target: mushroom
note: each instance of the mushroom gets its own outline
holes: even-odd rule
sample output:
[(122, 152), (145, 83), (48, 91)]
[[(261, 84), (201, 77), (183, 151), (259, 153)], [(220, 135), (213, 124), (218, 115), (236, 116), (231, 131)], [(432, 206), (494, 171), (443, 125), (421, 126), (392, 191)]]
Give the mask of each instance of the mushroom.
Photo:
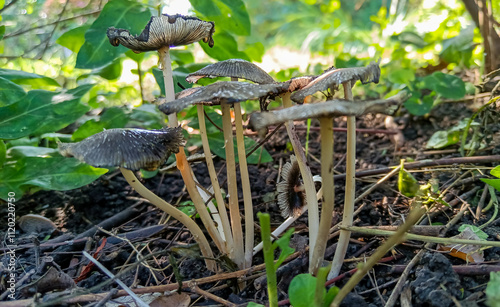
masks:
[[(244, 141), (241, 110), (240, 103), (234, 103), (236, 137), (245, 215), (245, 240), (243, 268), (251, 267), (254, 238), (254, 217), (253, 208)], [(238, 78), (249, 80), (259, 84), (268, 83), (275, 83), (273, 78), (255, 64), (241, 59), (232, 59), (209, 65), (187, 76), (186, 81), (193, 83), (204, 77), (230, 77), (232, 81), (238, 81)], [(225, 141), (226, 160), (230, 209), (232, 221), (232, 231), (237, 241), (243, 241), (241, 223), (239, 219), (237, 191), (236, 167), (234, 155), (232, 124), (230, 114), (230, 106), (223, 103), (221, 107), (223, 120), (223, 129)], [(234, 82), (224, 84), (220, 82), (214, 85), (215, 91), (222, 89), (228, 91), (230, 99), (236, 96), (232, 91), (239, 92), (242, 86), (246, 93), (257, 92), (259, 97), (264, 97), (271, 93), (276, 91), (275, 86), (270, 86), (271, 92), (266, 89), (262, 92), (264, 88), (246, 83), (239, 84)], [(197, 105), (200, 129), (205, 155), (210, 155), (210, 149), (206, 129), (203, 106)], [(215, 195), (222, 200), (217, 199), (218, 203), (223, 203), (219, 185), (212, 159), (208, 157), (207, 164)], [(246, 101), (249, 96), (244, 96)], [(206, 99), (206, 93), (202, 99)]]
[(187, 215), (159, 197), (142, 185), (132, 170), (144, 169), (153, 170), (163, 163), (171, 153), (177, 152), (184, 141), (180, 127), (175, 128), (164, 128), (160, 130), (125, 129), (110, 129), (91, 136), (77, 143), (59, 143), (59, 150), (62, 155), (68, 157), (74, 157), (81, 161), (96, 167), (118, 167), (127, 181), (138, 193), (160, 209), (177, 219), (190, 230), (194, 238), (199, 245), (208, 269), (215, 272), (217, 267), (213, 258), (213, 254), (208, 241), (199, 226)]
[(291, 162), (288, 162), (283, 166), (281, 175), (283, 180), (277, 184), (278, 200), (278, 204), (282, 215), (285, 219), (291, 216), (299, 216), (303, 207), (305, 207), (306, 203), (304, 192), (299, 188), (303, 185), (300, 179), (300, 168), (295, 158), (292, 154), (291, 158)]
[[(243, 247), (243, 235), (237, 196), (236, 173), (236, 169), (234, 153), (232, 127), (230, 116), (230, 103), (238, 102), (251, 99), (255, 99), (272, 94), (277, 94), (283, 90), (283, 84), (254, 84), (243, 82), (232, 81), (230, 82), (218, 82), (201, 88), (190, 95), (171, 102), (167, 102), (163, 103), (159, 106), (160, 110), (167, 114), (177, 112), (194, 103), (205, 102), (210, 102), (214, 104), (221, 104), (223, 120), (223, 127), (225, 142), (227, 169), (228, 179), (229, 209), (233, 239), (234, 252), (233, 259), (237, 265), (241, 268), (245, 267), (251, 263), (254, 237), (252, 232), (253, 228), (253, 210), (249, 185), (247, 169), (245, 164), (246, 160), (245, 151), (243, 146), (243, 132), (241, 122), (241, 109), (235, 103), (236, 130), (237, 142), (240, 145), (238, 150), (240, 158), (240, 165), (244, 195), (245, 212), (246, 226), (247, 224), (245, 250)], [(206, 136), (202, 106), (198, 106), (198, 112), (200, 123), (200, 132), (204, 146), (206, 156), (210, 155), (208, 140)], [(215, 169), (211, 172), (212, 167), (209, 166), (214, 192), (218, 185), (215, 181)], [(206, 161), (210, 165), (210, 158)]]
[[(142, 32), (139, 36), (134, 36), (130, 35), (129, 31), (122, 29), (109, 28), (107, 32), (110, 43), (115, 46), (121, 44), (131, 49), (135, 52), (140, 52), (153, 50), (157, 50), (159, 54), (159, 60), (163, 74), (165, 86), (166, 101), (171, 101), (175, 99), (171, 62), (169, 52), (170, 47), (189, 44), (202, 40), (207, 43), (211, 48), (214, 44), (212, 36), (214, 32), (214, 23), (200, 20), (199, 18), (180, 15), (169, 15), (165, 14), (157, 17), (152, 17)], [(215, 225), (209, 214), (204, 206), (204, 202), (196, 185), (196, 182), (185, 154), (182, 146), (176, 155), (177, 166), (180, 171), (189, 194), (198, 211), (202, 220), (214, 241), (221, 251), (225, 252), (226, 250), (224, 242), (219, 233), (215, 229)], [(168, 123), (170, 127), (175, 127), (178, 125), (176, 113), (168, 115)]]

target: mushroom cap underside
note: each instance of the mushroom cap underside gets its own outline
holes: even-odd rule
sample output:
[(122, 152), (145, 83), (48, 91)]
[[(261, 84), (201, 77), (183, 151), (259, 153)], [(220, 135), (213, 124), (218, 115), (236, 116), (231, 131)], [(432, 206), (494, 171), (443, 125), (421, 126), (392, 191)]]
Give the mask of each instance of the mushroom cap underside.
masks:
[(59, 143), (59, 150), (62, 155), (68, 157), (74, 157), (79, 160), (95, 167), (121, 167), (132, 170), (137, 170), (141, 169), (150, 170), (154, 170), (160, 166), (168, 157), (172, 153), (177, 153), (184, 140), (181, 127), (174, 128), (164, 128), (160, 130), (126, 129), (109, 129), (89, 137), (77, 143)]
[(110, 43), (114, 46), (122, 45), (136, 52), (159, 50), (164, 47), (168, 47), (186, 45), (202, 40), (213, 47), (214, 43), (212, 36), (214, 32), (214, 23), (201, 20), (195, 17), (185, 16), (179, 14), (175, 15), (166, 15), (156, 16), (152, 17), (140, 35), (131, 35), (128, 29), (117, 29), (113, 27), (108, 28), (107, 35)]

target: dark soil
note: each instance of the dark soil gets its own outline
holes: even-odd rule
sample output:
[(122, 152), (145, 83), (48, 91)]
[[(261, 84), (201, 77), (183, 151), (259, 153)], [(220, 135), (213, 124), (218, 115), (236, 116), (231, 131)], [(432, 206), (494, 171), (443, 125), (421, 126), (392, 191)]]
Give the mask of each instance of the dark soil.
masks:
[[(97, 260), (132, 288), (171, 284), (175, 284), (180, 276), (185, 281), (215, 275), (207, 270), (191, 235), (177, 221), (167, 217), (133, 191), (119, 172), (110, 172), (93, 183), (80, 189), (65, 192), (41, 191), (26, 196), (16, 203), (17, 217), (30, 213), (44, 216), (56, 223), (57, 231), (29, 234), (17, 229), (17, 281), (22, 280), (17, 286), (16, 299), (29, 299), (42, 296), (51, 307), (61, 304), (54, 300), (54, 292), (74, 293), (78, 287), (96, 293), (107, 292), (119, 287), (114, 283), (102, 283), (110, 279), (98, 268), (83, 269), (89, 262), (82, 254), (82, 250), (96, 255)], [(459, 157), (457, 144), (442, 150), (426, 151), (425, 146), (433, 132), (451, 127), (473, 112), (466, 103), (442, 104), (426, 118), (406, 115), (394, 118), (405, 138), (404, 146), (396, 150), (388, 134), (357, 133), (357, 169), (377, 169), (398, 164), (401, 158), (419, 160)], [(408, 276), (404, 290), (410, 293), (408, 300), (415, 306), (453, 306), (459, 302), (464, 306), (485, 306), (484, 290), (489, 279), (488, 274), (460, 275), (454, 272), (453, 266), (475, 266), (440, 250), (432, 245)], [(473, 215), (485, 184), (464, 165), (440, 166), (438, 171), (429, 168), (413, 173), (422, 185), (432, 178), (438, 179), (441, 192), (459, 177), (459, 182), (450, 189), (444, 197), (449, 202), (461, 197), (453, 209), (444, 211), (432, 218), (432, 223), (447, 224), (466, 201), (472, 208), (446, 233), (446, 237), (457, 235), (459, 226), (465, 223), (480, 226), (491, 218), (494, 210), (489, 210), (476, 219)], [(356, 286), (354, 290), (343, 302), (343, 306), (384, 306), (402, 272), (393, 270), (396, 265), (407, 265), (424, 246), (420, 241), (409, 241), (394, 248), (392, 253), (398, 259), (378, 266)], [(264, 145), (274, 158), (272, 163), (248, 166), (255, 212), (267, 212), (271, 214), (273, 227), (277, 227), (283, 220), (275, 200), (275, 195), (279, 164), (289, 161), (286, 130), (282, 128)], [(355, 219), (355, 226), (400, 225), (412, 200), (398, 193), (396, 175), (356, 204), (365, 207)], [(244, 288), (239, 292), (236, 280), (229, 279), (198, 285), (203, 289), (222, 299), (244, 305), (251, 301), (267, 303), (266, 282), (259, 269), (246, 274), (249, 278)], [(288, 286), (294, 276), (307, 272), (307, 213), (294, 223), (295, 232), (291, 245), (303, 253), (280, 268), (278, 275), (279, 300), (287, 300)], [(168, 202), (179, 206), (189, 199), (180, 174), (175, 171), (142, 181), (145, 185)], [(361, 260), (345, 262), (342, 272), (352, 270), (364, 257), (368, 258), (385, 239), (381, 237), (364, 237), (354, 233), (345, 259), (357, 258)], [(320, 174), (320, 164), (315, 160), (321, 156), (320, 147), (319, 123), (313, 120), (313, 128), (309, 136), (309, 164), (314, 175)], [(335, 171), (339, 174), (345, 173), (345, 132), (336, 132), (335, 137)], [(475, 153), (481, 156), (499, 154), (499, 123), (483, 129), (491, 141), (485, 149)], [(357, 120), (358, 128), (384, 129), (384, 116), (367, 115)], [(338, 180), (335, 184), (336, 212), (332, 225), (341, 220), (344, 194), (344, 180)], [(2, 255), (0, 294), (8, 290), (7, 252), (3, 248)], [(195, 306), (213, 305), (217, 303), (196, 293), (194, 286), (183, 289), (190, 295)], [(206, 187), (210, 185), (206, 165), (200, 163), (191, 165), (200, 183)], [(500, 248), (489, 248), (484, 251), (485, 265), (496, 265), (500, 260)], [(385, 175), (359, 178), (356, 187), (359, 195), (374, 182)], [(498, 218), (484, 229), (490, 239), (498, 241), (500, 224)], [(326, 260), (332, 260), (337, 240), (335, 235), (329, 242)], [(234, 270), (231, 263), (219, 257), (222, 273)], [(129, 243), (114, 239), (111, 234), (129, 233)], [(263, 263), (262, 252), (254, 257), (254, 266)], [(137, 261), (138, 253), (143, 257), (150, 255), (145, 266)], [(224, 161), (216, 158), (216, 170), (224, 168)], [(56, 268), (57, 277), (46, 276), (50, 268)], [(350, 277), (346, 276), (334, 285), (342, 287)], [(335, 127), (345, 127), (345, 120), (338, 118)], [(299, 129), (301, 140), (305, 142), (305, 129)], [(218, 178), (222, 184), (226, 177), (224, 169)], [(92, 227), (103, 222), (104, 232)], [(260, 241), (259, 228), (256, 228), (256, 243)], [(466, 194), (476, 187), (481, 189), (471, 195)], [(80, 305), (90, 306), (90, 302), (81, 301)], [(496, 164), (484, 164), (477, 167), (490, 167)], [(305, 127), (305, 123), (297, 122), (297, 127)], [(1, 206), (2, 214), (6, 215), (5, 206)], [(174, 267), (178, 267), (178, 275), (174, 274)]]

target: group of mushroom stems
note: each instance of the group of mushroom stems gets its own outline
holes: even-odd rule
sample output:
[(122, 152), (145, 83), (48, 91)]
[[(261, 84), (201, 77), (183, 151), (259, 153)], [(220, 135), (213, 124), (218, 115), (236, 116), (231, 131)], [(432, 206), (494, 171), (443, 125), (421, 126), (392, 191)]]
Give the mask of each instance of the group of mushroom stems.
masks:
[[(241, 269), (252, 267), (252, 257), (261, 250), (262, 244), (255, 245), (254, 228), (254, 210), (247, 164), (242, 113), (240, 103), (248, 100), (281, 98), (283, 108), (279, 110), (255, 112), (249, 116), (248, 127), (264, 135), (269, 126), (284, 124), (294, 151), (291, 161), (283, 167), (282, 180), (278, 185), (278, 203), (286, 220), (273, 232), (273, 236), (278, 236), (302, 214), (308, 211), (309, 242), (309, 272), (315, 274), (323, 263), (325, 251), (330, 233), (334, 206), (333, 157), (333, 117), (347, 116), (346, 185), (342, 226), (351, 226), (354, 208), (355, 184), (355, 117), (367, 113), (392, 114), (405, 99), (403, 92), (386, 100), (362, 101), (353, 101), (351, 89), (357, 81), (378, 83), (380, 74), (378, 63), (373, 62), (366, 67), (329, 69), (321, 75), (295, 78), (285, 82), (277, 82), (259, 67), (247, 61), (236, 59), (215, 63), (189, 75), (186, 80), (191, 83), (205, 77), (231, 77), (231, 82), (217, 82), (207, 86), (188, 89), (175, 95), (169, 51), (170, 47), (191, 43), (202, 40), (212, 45), (213, 24), (193, 17), (163, 15), (152, 18), (141, 35), (132, 37), (127, 30), (110, 28), (107, 35), (114, 46), (121, 44), (137, 52), (158, 50), (165, 86), (165, 97), (158, 100), (160, 110), (168, 115), (168, 126), (160, 130), (110, 129), (73, 144), (60, 144), (60, 152), (66, 156), (73, 156), (96, 167), (119, 167), (127, 182), (142, 196), (156, 206), (182, 223), (192, 234), (199, 246), (207, 267), (211, 271), (218, 271), (214, 252), (202, 229), (193, 219), (146, 188), (134, 174), (139, 168), (154, 169), (162, 165), (171, 153), (175, 153), (177, 167), (180, 171), (190, 197), (209, 236), (220, 254), (226, 255)], [(204, 155), (212, 186), (207, 189), (201, 188), (192, 171), (184, 151), (181, 130), (178, 126), (176, 113), (196, 103)], [(218, 180), (206, 128), (204, 105), (220, 105), (222, 116), (226, 158), (227, 184), (227, 195), (225, 199)], [(321, 137), (321, 177), (313, 176), (300, 140), (295, 129), (294, 120), (319, 118)], [(329, 278), (339, 275), (351, 233), (342, 229)], [(234, 111), (234, 122), (243, 204), (244, 232), (242, 225), (238, 194), (236, 163), (233, 140), (233, 124), (231, 120), (231, 106)], [(344, 99), (337, 99), (320, 102), (310, 102), (313, 94), (322, 91), (336, 92), (341, 84), (344, 91)], [(180, 37), (169, 37), (173, 33), (190, 34), (187, 41)], [(193, 26), (189, 31), (179, 31), (171, 27)], [(321, 189), (316, 192), (315, 181), (321, 181)], [(165, 32), (165, 37), (152, 37)], [(319, 212), (318, 200), (321, 204), (321, 220)], [(255, 83), (237, 81), (244, 79)]]

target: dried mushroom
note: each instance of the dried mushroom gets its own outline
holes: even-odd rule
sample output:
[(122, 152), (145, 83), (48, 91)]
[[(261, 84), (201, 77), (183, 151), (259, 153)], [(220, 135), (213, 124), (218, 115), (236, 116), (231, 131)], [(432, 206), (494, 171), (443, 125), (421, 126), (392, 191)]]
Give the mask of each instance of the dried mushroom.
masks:
[(168, 102), (162, 99), (159, 100), (160, 104), (159, 109), (166, 114), (178, 112), (195, 103), (210, 101), (214, 103), (231, 103), (260, 98), (260, 97), (272, 94), (277, 94), (283, 90), (283, 85), (277, 84), (264, 84), (260, 85), (243, 82), (219, 82), (200, 88), (189, 96)]
[(117, 29), (113, 27), (108, 28), (107, 35), (110, 42), (113, 46), (119, 46), (120, 44), (132, 50), (137, 53), (148, 51), (158, 50), (164, 47), (168, 47), (186, 45), (202, 40), (211, 47), (215, 44), (212, 37), (214, 30), (214, 23), (201, 20), (195, 17), (179, 15), (169, 15), (165, 14), (157, 17), (152, 17), (140, 35), (131, 35), (129, 31), (125, 29)]
[(120, 167), (131, 170), (137, 170), (141, 169), (150, 170), (154, 170), (160, 166), (168, 157), (172, 153), (177, 153), (184, 140), (180, 126), (175, 128), (164, 128), (160, 130), (124, 129), (109, 129), (89, 137), (77, 143), (59, 143), (59, 150), (62, 155), (68, 157), (74, 157), (81, 161), (96, 167)]
[(378, 83), (380, 76), (380, 68), (378, 63), (372, 62), (366, 67), (359, 67), (335, 69), (329, 69), (323, 74), (319, 76), (302, 89), (292, 94), (291, 99), (298, 103), (302, 103), (306, 97), (320, 91), (326, 90), (332, 86), (337, 86), (345, 82), (359, 80), (364, 84), (371, 82)]
[(228, 77), (244, 79), (260, 84), (275, 83), (274, 79), (267, 73), (255, 64), (241, 59), (230, 59), (209, 65), (195, 72), (190, 74), (186, 77), (186, 81), (192, 83), (196, 83), (199, 79), (207, 77), (209, 78), (222, 77)]
[(291, 157), (291, 162), (288, 162), (283, 166), (281, 175), (283, 180), (277, 184), (277, 190), (278, 194), (277, 198), (282, 217), (287, 218), (291, 216), (295, 217), (300, 216), (302, 207), (306, 205), (305, 193), (300, 188), (303, 184), (300, 178), (300, 171), (299, 166), (293, 154)]

